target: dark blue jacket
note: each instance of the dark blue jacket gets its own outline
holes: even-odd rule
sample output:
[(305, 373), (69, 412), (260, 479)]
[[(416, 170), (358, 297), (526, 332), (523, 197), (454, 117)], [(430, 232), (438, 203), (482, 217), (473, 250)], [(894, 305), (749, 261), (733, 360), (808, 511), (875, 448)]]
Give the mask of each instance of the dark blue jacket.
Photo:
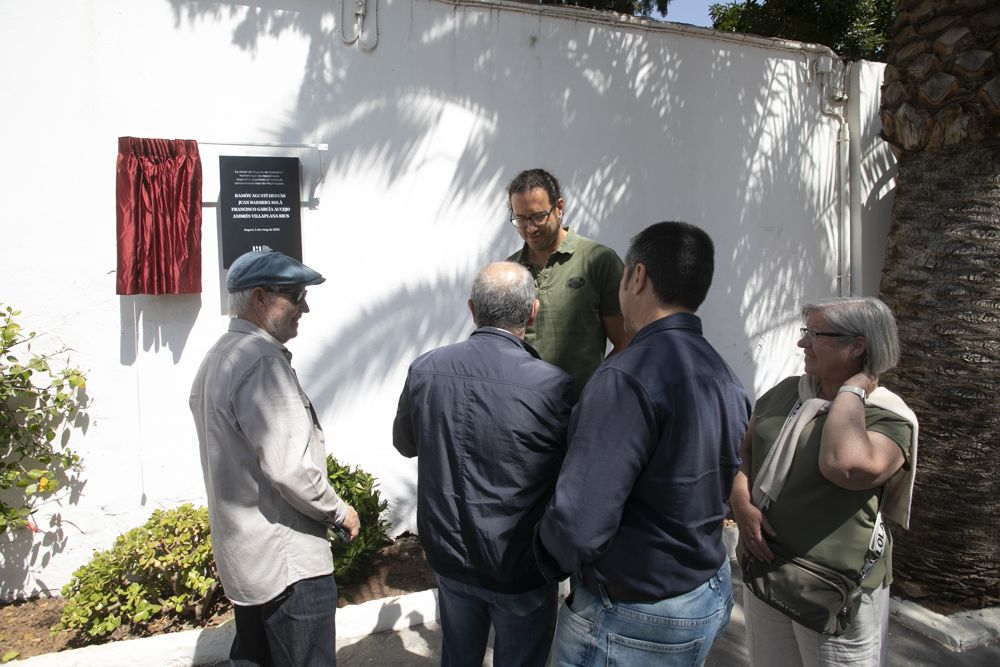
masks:
[(550, 566), (565, 573), (581, 572), (645, 599), (658, 600), (686, 593), (706, 582), (726, 560), (721, 528), (739, 461), (738, 451), (749, 420), (750, 404), (740, 381), (702, 335), (700, 318), (684, 312), (657, 320), (639, 331), (626, 349), (607, 360), (589, 380), (570, 422), (568, 450), (555, 493), (540, 526), (542, 568)]
[(443, 576), (499, 592), (516, 593), (538, 588), (546, 582), (537, 569), (532, 549), (532, 533), (553, 491), (565, 450), (566, 428), (572, 406), (572, 380), (565, 372), (538, 358), (537, 352), (514, 335), (489, 326), (475, 330), (468, 340), (423, 354), (411, 364), (393, 427), (393, 445), (406, 457), (418, 456), (417, 520), (419, 536), (432, 569)]

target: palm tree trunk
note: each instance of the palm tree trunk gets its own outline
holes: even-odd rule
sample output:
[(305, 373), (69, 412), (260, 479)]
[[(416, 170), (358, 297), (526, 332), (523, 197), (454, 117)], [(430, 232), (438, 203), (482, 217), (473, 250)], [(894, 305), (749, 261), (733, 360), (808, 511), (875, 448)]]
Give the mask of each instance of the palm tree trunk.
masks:
[(995, 0), (896, 0), (882, 99), (883, 135), (900, 156), (892, 226), (882, 284), (883, 297), (897, 315), (903, 354), (900, 366), (883, 380), (887, 386), (897, 388), (921, 421), (921, 440), (910, 532), (896, 531), (897, 545), (894, 556), (895, 592), (952, 607), (978, 608), (1000, 604), (1000, 293), (1000, 75), (1000, 7)]
[(894, 531), (897, 542), (894, 560), (898, 591), (933, 602), (973, 609), (1000, 604), (1000, 284), (1000, 141), (955, 147), (940, 152), (904, 151), (900, 160), (888, 254), (882, 282), (882, 296), (897, 316), (903, 355), (900, 366), (883, 380), (903, 397), (920, 418), (921, 442), (910, 532)]

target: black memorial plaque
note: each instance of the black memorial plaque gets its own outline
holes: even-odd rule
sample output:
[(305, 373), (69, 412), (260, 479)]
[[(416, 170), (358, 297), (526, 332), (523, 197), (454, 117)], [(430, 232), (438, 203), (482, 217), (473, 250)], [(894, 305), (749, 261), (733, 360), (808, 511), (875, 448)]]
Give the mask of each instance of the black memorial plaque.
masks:
[(299, 159), (282, 157), (220, 156), (220, 202), (223, 267), (227, 269), (236, 258), (248, 251), (268, 248), (278, 251), (302, 261)]

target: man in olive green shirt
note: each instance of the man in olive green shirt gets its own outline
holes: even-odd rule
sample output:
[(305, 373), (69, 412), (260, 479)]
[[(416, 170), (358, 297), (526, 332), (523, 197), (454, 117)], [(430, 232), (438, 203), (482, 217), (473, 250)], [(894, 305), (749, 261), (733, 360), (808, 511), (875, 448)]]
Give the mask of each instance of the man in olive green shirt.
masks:
[(525, 243), (522, 249), (508, 258), (527, 267), (534, 278), (540, 307), (536, 318), (526, 331), (525, 340), (536, 349), (543, 359), (563, 369), (574, 378), (576, 397), (604, 358), (607, 340), (612, 341), (611, 355), (624, 348), (628, 343), (618, 302), (618, 292), (623, 266), (621, 259), (609, 248), (579, 235), (563, 226), (564, 202), (557, 179), (542, 168), (519, 173), (508, 186), (508, 201), (512, 223)]

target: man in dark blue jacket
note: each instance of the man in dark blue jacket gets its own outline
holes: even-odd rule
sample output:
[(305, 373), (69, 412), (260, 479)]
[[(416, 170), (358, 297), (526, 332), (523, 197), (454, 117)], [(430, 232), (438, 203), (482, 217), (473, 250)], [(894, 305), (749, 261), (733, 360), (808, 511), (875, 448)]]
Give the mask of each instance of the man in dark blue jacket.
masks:
[(406, 457), (418, 456), (418, 532), (430, 565), (437, 575), (443, 636), (442, 665), (482, 665), (491, 623), (495, 629), (494, 665), (544, 666), (552, 640), (557, 610), (557, 584), (547, 582), (538, 570), (532, 548), (532, 533), (551, 495), (564, 454), (566, 428), (572, 406), (573, 384), (569, 375), (543, 360), (523, 339), (525, 328), (538, 310), (533, 278), (527, 269), (509, 261), (487, 265), (475, 278), (468, 304), (477, 328), (466, 341), (428, 352), (411, 363), (393, 427), (393, 445)]
[(726, 505), (739, 462), (738, 449), (749, 422), (749, 400), (738, 378), (702, 335), (701, 320), (694, 314), (707, 294), (713, 276), (714, 248), (710, 238), (702, 229), (680, 222), (663, 222), (645, 229), (632, 240), (618, 294), (627, 331), (632, 337), (629, 347), (605, 362), (589, 380), (570, 422), (568, 449), (553, 498), (540, 525), (539, 558), (544, 569), (551, 565), (554, 573), (577, 573), (577, 584), (559, 618), (552, 665), (699, 665), (728, 621), (732, 605), (731, 579), (722, 534)]

